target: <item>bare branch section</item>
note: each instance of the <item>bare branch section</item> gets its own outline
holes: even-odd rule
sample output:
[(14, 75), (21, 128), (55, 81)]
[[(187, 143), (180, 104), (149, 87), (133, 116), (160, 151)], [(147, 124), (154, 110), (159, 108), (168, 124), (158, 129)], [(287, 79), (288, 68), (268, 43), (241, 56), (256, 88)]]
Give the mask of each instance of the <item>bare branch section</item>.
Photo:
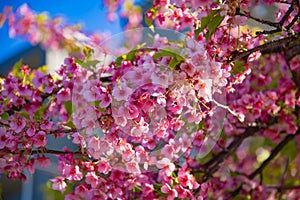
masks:
[(254, 171), (248, 176), (251, 179), (255, 178), (258, 174), (262, 172), (264, 169), (277, 155), (285, 146), (286, 145), (298, 135), (300, 134), (300, 129), (298, 129), (298, 131), (293, 135), (287, 135), (272, 151), (269, 157)]
[(274, 49), (285, 44), (292, 42), (299, 42), (300, 36), (300, 34), (298, 33), (296, 34), (291, 36), (276, 40), (271, 41), (261, 45), (255, 47), (246, 51), (235, 53), (234, 53), (232, 57), (228, 62), (230, 62), (241, 59), (245, 59), (251, 54), (258, 51), (268, 51), (268, 49)]
[(44, 148), (46, 149), (39, 150), (35, 150), (31, 151), (31, 155), (38, 154), (47, 154), (60, 155), (64, 155), (70, 153), (73, 155), (81, 156), (83, 155), (82, 152), (77, 151), (75, 152), (71, 152), (63, 151), (48, 149)]
[(291, 5), (285, 14), (282, 18), (279, 23), (282, 27), (284, 23), (288, 18), (293, 11), (296, 4), (298, 0), (293, 0), (292, 4)]
[(204, 182), (211, 178), (214, 173), (218, 170), (220, 166), (232, 153), (236, 151), (236, 150), (242, 143), (245, 139), (249, 137), (254, 135), (259, 129), (258, 127), (249, 127), (251, 128), (247, 128), (245, 132), (234, 139), (226, 149), (220, 152), (210, 160), (206, 163), (204, 165), (203, 170), (201, 169), (194, 169), (193, 172), (195, 173), (200, 171), (204, 171), (205, 172), (205, 176), (203, 180)]
[(270, 189), (279, 190), (277, 191), (291, 190), (295, 190), (295, 189), (299, 190), (300, 189), (300, 185), (297, 185), (293, 186), (265, 186), (266, 188)]
[(269, 26), (274, 27), (278, 29), (282, 28), (281, 27), (281, 25), (279, 23), (273, 22), (259, 18), (257, 18), (249, 14), (242, 13), (239, 8), (238, 10), (237, 8), (236, 12), (236, 16), (237, 15), (243, 16), (258, 22), (262, 24), (268, 25)]
[[(298, 135), (300, 135), (300, 128), (298, 128), (298, 131), (294, 134), (287, 135), (271, 152), (271, 153), (267, 159), (255, 170), (249, 175), (247, 176), (249, 179), (253, 179), (258, 175), (262, 173), (262, 172), (265, 168), (280, 152), (284, 147)], [(231, 194), (232, 198), (233, 197), (237, 196), (242, 188), (242, 185), (239, 186), (239, 187), (234, 190)]]

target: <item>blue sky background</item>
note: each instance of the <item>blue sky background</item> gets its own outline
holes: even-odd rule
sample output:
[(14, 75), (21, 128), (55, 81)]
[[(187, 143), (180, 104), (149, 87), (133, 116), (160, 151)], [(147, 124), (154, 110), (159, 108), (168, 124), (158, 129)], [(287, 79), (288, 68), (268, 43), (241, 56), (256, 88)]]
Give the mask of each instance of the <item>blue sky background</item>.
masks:
[[(42, 12), (46, 11), (52, 17), (62, 16), (66, 19), (66, 23), (75, 24), (79, 23), (83, 25), (83, 30), (86, 32), (95, 32), (108, 31), (113, 34), (121, 32), (122, 30), (121, 26), (124, 24), (120, 18), (113, 22), (109, 22), (106, 18), (107, 10), (103, 6), (102, 0), (46, 0), (42, 1), (34, 0), (29, 0), (25, 1), (19, 0), (0, 0), (0, 13), (6, 5), (12, 5), (14, 10), (24, 3), (28, 3), (29, 7), (37, 12)], [(9, 38), (8, 31), (8, 26), (6, 22), (0, 30), (0, 63), (2, 63), (16, 54), (30, 47), (30, 44), (20, 37), (13, 38)]]

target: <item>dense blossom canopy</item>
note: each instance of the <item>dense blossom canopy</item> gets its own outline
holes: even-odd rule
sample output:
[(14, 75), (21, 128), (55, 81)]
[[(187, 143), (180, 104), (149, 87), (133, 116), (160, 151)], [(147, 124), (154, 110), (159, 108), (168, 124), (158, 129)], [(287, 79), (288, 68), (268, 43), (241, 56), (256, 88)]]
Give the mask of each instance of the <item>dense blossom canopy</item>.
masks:
[[(10, 37), (20, 35), (26, 38), (33, 44), (41, 44), (44, 49), (65, 49), (70, 53), (55, 74), (47, 74), (43, 69), (33, 70), (20, 62), (16, 64), (9, 75), (0, 79), (0, 172), (12, 179), (26, 180), (25, 170), (34, 175), (35, 166), (47, 167), (51, 164), (50, 156), (54, 155), (57, 161), (58, 175), (51, 180), (52, 189), (60, 191), (66, 199), (264, 199), (300, 199), (300, 159), (300, 90), (300, 4), (298, 0), (266, 0), (260, 1), (240, 0), (236, 1), (176, 0), (153, 1), (152, 7), (143, 13), (140, 7), (129, 2), (107, 0), (104, 5), (109, 9), (108, 18), (114, 20), (115, 12), (120, 11), (122, 16), (129, 19), (124, 32), (117, 36), (83, 34), (78, 26), (68, 26), (59, 19), (52, 19), (44, 14), (37, 14), (25, 4), (15, 10), (7, 6), (0, 16), (0, 25), (8, 21)], [(253, 15), (251, 11), (259, 2), (277, 9), (272, 22)], [(73, 151), (65, 147), (58, 149), (49, 148), (48, 140), (62, 137), (69, 139), (78, 149)], [(255, 21), (267, 28), (253, 30), (245, 24)], [(143, 20), (150, 28), (142, 28)]]

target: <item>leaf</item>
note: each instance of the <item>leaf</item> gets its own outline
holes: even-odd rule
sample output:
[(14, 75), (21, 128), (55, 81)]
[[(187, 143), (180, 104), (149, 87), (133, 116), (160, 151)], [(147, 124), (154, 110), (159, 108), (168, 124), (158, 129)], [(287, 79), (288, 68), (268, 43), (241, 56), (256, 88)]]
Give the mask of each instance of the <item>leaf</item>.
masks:
[(131, 51), (127, 54), (126, 59), (127, 60), (133, 61), (136, 55), (137, 51), (138, 50), (133, 50)]
[(236, 75), (237, 74), (245, 71), (245, 62), (240, 61), (236, 61), (235, 63), (232, 71), (233, 75)]
[(21, 77), (21, 73), (19, 72), (21, 72), (21, 68), (23, 64), (23, 59), (20, 59), (19, 61), (15, 63), (12, 69), (12, 73), (14, 77), (19, 78)]
[(201, 19), (201, 27), (197, 29), (194, 31), (195, 37), (196, 38), (198, 38), (199, 34), (204, 31), (206, 27), (208, 28), (208, 32), (205, 35), (207, 43), (211, 35), (215, 32), (216, 28), (220, 25), (224, 18), (224, 16), (218, 15), (216, 14), (218, 14), (220, 10), (212, 10), (208, 16)]
[(175, 69), (175, 68), (177, 65), (178, 64), (181, 62), (179, 61), (175, 58), (170, 61), (169, 66), (171, 69)]
[(21, 112), (18, 113), (27, 119), (31, 119), (30, 118), (29, 114), (25, 111), (21, 111)]
[(64, 101), (64, 106), (68, 114), (69, 118), (71, 117), (72, 113), (72, 101), (66, 101), (65, 103)]
[(195, 30), (195, 38), (199, 38), (198, 37), (201, 31), (202, 33), (203, 31), (206, 27), (209, 22), (209, 17), (203, 17), (201, 20), (201, 27)]
[(40, 68), (36, 69), (44, 74), (46, 74), (48, 69), (48, 66), (44, 65), (45, 66), (38, 67)]
[(153, 59), (157, 60), (157, 59), (162, 57), (169, 56), (173, 57), (177, 59), (177, 61), (183, 61), (186, 59), (183, 57), (177, 52), (172, 49), (168, 48), (165, 49), (161, 49), (160, 52), (159, 52), (152, 56), (153, 58)]
[(10, 115), (6, 112), (0, 115), (0, 116), (3, 121), (4, 121), (8, 120), (9, 116)]
[(93, 49), (87, 46), (84, 46), (83, 51), (84, 55), (87, 57), (91, 56), (93, 53)]
[(45, 110), (48, 108), (48, 104), (46, 104), (42, 105), (37, 111), (35, 111), (34, 115), (34, 119), (35, 121), (39, 121), (44, 114)]
[(121, 64), (123, 60), (122, 56), (120, 56), (116, 58), (115, 62), (118, 66), (119, 65)]
[(143, 191), (141, 187), (136, 185), (135, 185), (132, 190), (133, 193), (139, 193)]
[(71, 119), (69, 117), (69, 121), (66, 123), (64, 125), (73, 129), (77, 128), (76, 127), (73, 123)]
[(152, 24), (152, 20), (147, 17), (145, 17), (145, 21), (146, 25), (150, 27), (151, 25), (152, 27), (153, 22)]
[(208, 37), (207, 42), (208, 40), (212, 34), (215, 32), (216, 28), (220, 25), (224, 18), (224, 16), (217, 15), (213, 17), (213, 18), (207, 25), (209, 32), (208, 31), (209, 38)]
[(101, 61), (95, 60), (91, 60), (93, 61), (87, 61), (82, 63), (81, 66), (82, 67), (86, 69), (90, 67), (96, 68), (94, 67)]
[(283, 155), (287, 155), (289, 158), (289, 162), (293, 161), (295, 158), (297, 154), (298, 149), (297, 151), (297, 149), (296, 142), (292, 140), (293, 141), (291, 141), (287, 144), (285, 146), (282, 150), (281, 152)]

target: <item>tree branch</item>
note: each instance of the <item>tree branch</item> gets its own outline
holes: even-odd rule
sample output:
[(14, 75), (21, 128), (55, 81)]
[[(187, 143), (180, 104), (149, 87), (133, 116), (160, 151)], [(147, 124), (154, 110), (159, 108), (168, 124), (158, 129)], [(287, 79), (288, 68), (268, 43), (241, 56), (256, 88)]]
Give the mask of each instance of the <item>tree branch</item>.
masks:
[(255, 134), (259, 129), (258, 127), (249, 127), (251, 128), (247, 128), (245, 132), (234, 139), (226, 149), (220, 152), (210, 160), (206, 163), (204, 165), (203, 169), (194, 169), (193, 172), (205, 171), (205, 173), (206, 173), (203, 181), (205, 182), (206, 181), (218, 170), (220, 165), (237, 149), (246, 138), (251, 136)]
[(290, 134), (285, 137), (272, 151), (269, 157), (254, 171), (248, 176), (251, 180), (252, 179), (257, 175), (263, 171), (264, 169), (276, 156), (285, 146), (286, 145), (298, 135), (300, 134), (300, 129), (298, 129), (298, 131), (293, 135)]
[(74, 152), (62, 151), (49, 149), (43, 148), (45, 149), (37, 150), (33, 150), (31, 151), (31, 155), (40, 154), (49, 154), (60, 155), (64, 155), (70, 153), (74, 155), (79, 155), (81, 156), (82, 154), (83, 153), (78, 151)]
[[(298, 135), (300, 134), (300, 129), (299, 127), (296, 133), (292, 135), (292, 134), (287, 135), (272, 151), (268, 158), (255, 170), (248, 176), (246, 176), (250, 179), (254, 179), (258, 174), (262, 173), (262, 172), (265, 168), (278, 154), (285, 146), (286, 145)], [(239, 194), (240, 190), (242, 189), (242, 185), (239, 186), (239, 187), (234, 190), (231, 194), (232, 197), (234, 197)]]
[(270, 48), (275, 48), (283, 44), (285, 44), (289, 42), (297, 42), (294, 40), (299, 40), (300, 34), (298, 33), (296, 34), (291, 36), (276, 40), (271, 41), (261, 45), (255, 47), (246, 51), (241, 52), (237, 52), (233, 53), (233, 54), (232, 58), (228, 60), (228, 63), (232, 62), (232, 61), (241, 59), (242, 58), (247, 58), (250, 54), (255, 52), (258, 51), (266, 50)]
[(281, 27), (281, 25), (279, 23), (273, 22), (259, 18), (257, 18), (249, 14), (242, 13), (239, 8), (238, 10), (237, 8), (236, 12), (236, 16), (237, 15), (243, 16), (258, 22), (262, 24), (264, 24), (269, 26), (274, 27), (278, 29), (282, 28)]
[(294, 186), (265, 186), (266, 188), (271, 189), (279, 190), (280, 191), (287, 190), (300, 189), (300, 185), (296, 185)]
[(296, 2), (297, 1), (299, 0), (293, 0), (292, 4), (291, 5), (288, 10), (287, 10), (285, 14), (280, 21), (279, 24), (282, 26), (294, 9)]

